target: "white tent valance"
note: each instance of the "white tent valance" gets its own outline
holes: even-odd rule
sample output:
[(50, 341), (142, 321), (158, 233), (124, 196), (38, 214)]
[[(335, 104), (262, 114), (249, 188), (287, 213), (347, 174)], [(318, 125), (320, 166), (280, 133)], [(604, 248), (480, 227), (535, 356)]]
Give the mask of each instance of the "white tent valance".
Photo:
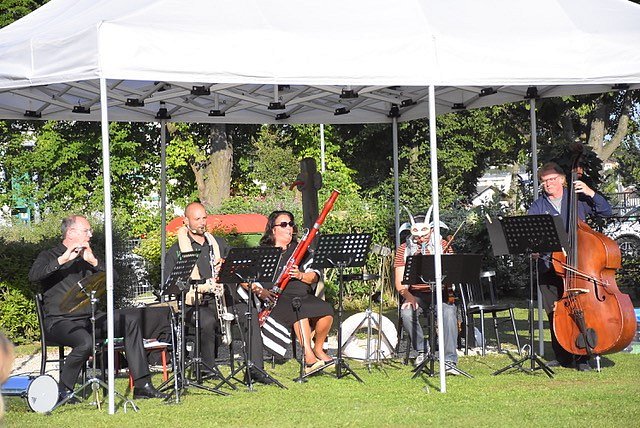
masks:
[(523, 0), (460, 1), (412, 0), (391, 3), (387, 0), (303, 2), (288, 3), (281, 0), (191, 0), (58, 0), (49, 2), (26, 17), (0, 30), (0, 117), (84, 120), (99, 120), (99, 77), (106, 78), (109, 91), (109, 118), (113, 121), (154, 121), (163, 107), (172, 121), (223, 123), (355, 123), (392, 122), (390, 116), (400, 114), (399, 121), (427, 117), (427, 86), (436, 86), (436, 114), (524, 100), (528, 93), (542, 97), (602, 92), (617, 88), (640, 88), (640, 7), (624, 0), (543, 0), (533, 3)]

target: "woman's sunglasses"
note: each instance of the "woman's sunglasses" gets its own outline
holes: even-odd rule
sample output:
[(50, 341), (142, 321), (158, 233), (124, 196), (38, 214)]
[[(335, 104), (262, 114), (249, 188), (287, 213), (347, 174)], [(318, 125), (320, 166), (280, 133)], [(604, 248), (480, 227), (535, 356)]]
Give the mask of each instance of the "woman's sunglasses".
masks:
[(295, 223), (292, 221), (286, 222), (284, 221), (277, 224), (275, 225), (285, 229), (288, 226), (293, 227), (291, 228), (295, 227)]

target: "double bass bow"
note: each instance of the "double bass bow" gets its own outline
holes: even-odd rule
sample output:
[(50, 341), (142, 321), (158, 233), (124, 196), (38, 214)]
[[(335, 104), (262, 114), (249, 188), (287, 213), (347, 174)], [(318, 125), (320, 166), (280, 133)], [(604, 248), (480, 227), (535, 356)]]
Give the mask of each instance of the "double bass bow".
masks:
[(619, 290), (615, 281), (615, 270), (621, 267), (621, 252), (615, 241), (601, 233), (594, 231), (578, 217), (578, 194), (575, 187), (582, 171), (578, 164), (582, 153), (580, 149), (573, 162), (569, 196), (569, 236), (570, 250), (567, 256), (560, 252), (553, 253), (553, 266), (556, 273), (563, 279), (564, 287), (563, 295), (555, 304), (553, 326), (558, 343), (571, 354), (590, 356), (617, 352), (627, 347), (635, 335), (636, 325), (635, 313), (630, 297)]

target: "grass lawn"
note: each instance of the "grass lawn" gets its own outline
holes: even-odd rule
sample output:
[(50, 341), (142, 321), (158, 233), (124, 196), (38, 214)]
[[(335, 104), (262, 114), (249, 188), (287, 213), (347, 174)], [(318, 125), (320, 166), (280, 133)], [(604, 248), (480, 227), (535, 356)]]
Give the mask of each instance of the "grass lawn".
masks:
[[(529, 373), (513, 370), (494, 377), (492, 373), (512, 362), (508, 354), (461, 357), (459, 367), (472, 375), (473, 379), (457, 376), (447, 376), (447, 394), (439, 393), (439, 377), (411, 378), (411, 366), (405, 366), (398, 360), (384, 364), (383, 369), (372, 367), (371, 373), (360, 361), (349, 361), (350, 366), (365, 382), (360, 384), (350, 375), (339, 380), (326, 374), (311, 377), (306, 384), (294, 383), (299, 367), (294, 360), (267, 370), (289, 389), (259, 385), (253, 393), (242, 386), (230, 396), (224, 397), (190, 388), (179, 404), (165, 404), (159, 400), (136, 400), (141, 412), (124, 412), (119, 408), (114, 416), (85, 404), (65, 406), (48, 415), (32, 413), (17, 399), (10, 399), (4, 422), (6, 427), (84, 427), (123, 426), (127, 427), (220, 426), (230, 427), (243, 426), (425, 426), (594, 426), (615, 427), (640, 426), (640, 382), (640, 354), (619, 353), (604, 357), (602, 372), (582, 372), (561, 368), (555, 369), (556, 375), (552, 380), (539, 370)], [(118, 378), (117, 391), (124, 392), (127, 388), (127, 379)], [(527, 337), (526, 321), (522, 321), (521, 339)], [(526, 319), (526, 311), (521, 310), (518, 317)], [(155, 384), (160, 383), (160, 375), (156, 375)]]

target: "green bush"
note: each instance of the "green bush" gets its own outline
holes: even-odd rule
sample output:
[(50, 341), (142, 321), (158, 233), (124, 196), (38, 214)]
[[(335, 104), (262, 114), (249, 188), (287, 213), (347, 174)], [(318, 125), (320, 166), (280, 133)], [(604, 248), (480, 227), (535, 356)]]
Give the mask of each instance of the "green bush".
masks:
[(22, 343), (31, 341), (38, 338), (38, 324), (35, 316), (34, 289), (27, 279), (28, 271), (39, 249), (35, 244), (21, 241), (9, 242), (0, 238), (0, 327), (14, 343)]
[(39, 329), (34, 299), (17, 289), (12, 287), (6, 282), (0, 282), (0, 304), (1, 308), (0, 313), (0, 328), (14, 344), (20, 344), (33, 342), (39, 338)]

